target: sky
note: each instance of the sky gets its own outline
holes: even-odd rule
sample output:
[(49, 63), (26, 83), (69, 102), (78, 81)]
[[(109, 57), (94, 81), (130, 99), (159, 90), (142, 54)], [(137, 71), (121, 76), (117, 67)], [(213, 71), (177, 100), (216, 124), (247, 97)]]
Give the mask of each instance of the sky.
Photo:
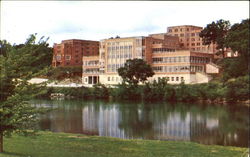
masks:
[(146, 36), (149, 34), (166, 32), (167, 27), (179, 25), (194, 25), (204, 27), (213, 21), (216, 21), (220, 19), (229, 20), (231, 24), (239, 23), (244, 19), (249, 18), (249, 1), (0, 1), (1, 5), (0, 40), (6, 40), (12, 44), (19, 44), (24, 43), (31, 33), (32, 34), (37, 33), (37, 38), (44, 36), (49, 38), (48, 42), (52, 47), (54, 43), (59, 43), (63, 40), (72, 39), (95, 40), (99, 41), (100, 40), (105, 39), (119, 35), (120, 37), (139, 36)]

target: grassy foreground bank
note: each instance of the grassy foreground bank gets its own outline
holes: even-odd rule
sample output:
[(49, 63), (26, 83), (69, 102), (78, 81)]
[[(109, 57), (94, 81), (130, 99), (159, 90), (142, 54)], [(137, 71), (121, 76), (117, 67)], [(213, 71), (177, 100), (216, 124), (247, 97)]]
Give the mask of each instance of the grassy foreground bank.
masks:
[(128, 140), (113, 138), (106, 137), (90, 136), (75, 134), (59, 133), (43, 132), (39, 132), (37, 137), (26, 137), (15, 135), (10, 138), (4, 138), (4, 147), (5, 153), (0, 153), (0, 157), (247, 157), (248, 152), (247, 148), (216, 146), (212, 145), (210, 146), (189, 142), (160, 141), (154, 140)]

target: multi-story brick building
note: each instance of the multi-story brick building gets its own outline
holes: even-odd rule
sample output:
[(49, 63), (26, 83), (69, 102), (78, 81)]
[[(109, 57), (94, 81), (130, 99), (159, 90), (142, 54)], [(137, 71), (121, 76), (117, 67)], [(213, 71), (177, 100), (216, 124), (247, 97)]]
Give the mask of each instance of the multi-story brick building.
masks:
[(99, 53), (99, 43), (98, 41), (82, 40), (72, 39), (70, 40), (63, 40), (62, 43), (58, 44), (54, 44), (53, 49), (53, 56), (52, 65), (53, 67), (64, 66), (82, 66), (82, 57), (85, 56), (89, 56), (98, 55)]
[(180, 44), (180, 48), (183, 49), (187, 49), (187, 50), (213, 54), (216, 52), (216, 45), (214, 44), (208, 45), (210, 46), (204, 45), (203, 46), (202, 40), (203, 39), (199, 37), (199, 35), (203, 28), (201, 27), (190, 25), (182, 25), (180, 26), (172, 26), (167, 28), (167, 34), (172, 36), (176, 36), (179, 37)]
[[(100, 46), (99, 65), (98, 62), (98, 57), (93, 55), (93, 58), (83, 57), (83, 69), (90, 69), (83, 71), (83, 84), (94, 84), (93, 79), (94, 78), (104, 84), (109, 84), (111, 85), (121, 83), (122, 80), (117, 71), (119, 68), (123, 66), (127, 59), (131, 59), (138, 58), (144, 59), (147, 63), (151, 65), (155, 73), (155, 75), (148, 80), (157, 80), (164, 77), (168, 79), (170, 83), (180, 83), (182, 80), (186, 83), (198, 83), (207, 82), (212, 78), (208, 75), (211, 73), (216, 73), (216, 70), (210, 70), (214, 68), (214, 66), (210, 64), (214, 54), (203, 52), (193, 51), (181, 49), (179, 45), (179, 38), (174, 36), (170, 36), (165, 33), (160, 34), (152, 34), (148, 36), (144, 37), (142, 36), (138, 37), (116, 38), (105, 39), (100, 41)], [(91, 67), (86, 67), (91, 61), (92, 63), (94, 59), (96, 64)], [(99, 71), (97, 70), (99, 67)]]

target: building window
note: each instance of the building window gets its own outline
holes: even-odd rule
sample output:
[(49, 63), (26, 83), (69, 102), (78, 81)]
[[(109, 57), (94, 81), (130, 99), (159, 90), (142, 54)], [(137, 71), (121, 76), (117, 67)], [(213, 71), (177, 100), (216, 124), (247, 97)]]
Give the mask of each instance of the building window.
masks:
[(171, 81), (174, 81), (174, 77), (171, 77)]
[(66, 55), (65, 58), (65, 60), (71, 60), (71, 56), (70, 55)]
[(184, 82), (184, 77), (181, 77), (181, 81)]
[(175, 29), (175, 32), (178, 32), (178, 29)]
[(172, 29), (169, 29), (169, 32), (172, 32)]
[(195, 36), (195, 33), (192, 33), (191, 36)]
[(195, 38), (192, 38), (191, 41), (195, 41)]
[(110, 81), (110, 77), (106, 78), (109, 80), (107, 81)]
[(179, 77), (176, 77), (176, 81), (179, 81)]
[(184, 37), (184, 36), (183, 32), (181, 35), (180, 33), (180, 37)]
[(187, 28), (186, 31), (189, 31), (189, 28)]

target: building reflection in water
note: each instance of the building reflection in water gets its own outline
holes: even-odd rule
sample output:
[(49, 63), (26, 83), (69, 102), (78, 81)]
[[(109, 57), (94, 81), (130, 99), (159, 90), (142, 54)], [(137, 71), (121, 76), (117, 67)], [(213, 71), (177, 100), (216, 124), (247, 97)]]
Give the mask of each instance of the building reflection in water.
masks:
[[(123, 104), (104, 104), (88, 103), (83, 105), (58, 105), (59, 107), (55, 110), (45, 115), (41, 118), (40, 127), (44, 130), (50, 130), (54, 132), (60, 132), (79, 133), (91, 135), (105, 136), (109, 136), (127, 139), (148, 139), (169, 140), (192, 141), (205, 144), (230, 145), (235, 146), (241, 146), (246, 147), (249, 141), (244, 138), (248, 136), (248, 121), (244, 120), (249, 117), (241, 111), (239, 112), (230, 112), (224, 108), (200, 108), (196, 106), (187, 107), (183, 105), (175, 106), (166, 105), (166, 106), (159, 105)], [(238, 117), (239, 113), (243, 113), (240, 121), (234, 118)], [(237, 114), (237, 116), (231, 115), (233, 114)]]
[(82, 109), (82, 120), (83, 126), (82, 124), (83, 129), (83, 133), (88, 134), (103, 136), (109, 136), (121, 138), (127, 138), (129, 137), (125, 136), (124, 130), (120, 129), (119, 128), (119, 123), (120, 119), (119, 115), (119, 111), (113, 106), (109, 108), (104, 108), (101, 106), (100, 106), (98, 111), (96, 111), (94, 106), (87, 106)]
[[(146, 112), (138, 109), (138, 117), (130, 115), (130, 118), (127, 117), (126, 122), (123, 122), (122, 115), (121, 111), (119, 111), (115, 105), (104, 108), (103, 106), (99, 106), (98, 110), (92, 105), (88, 105), (90, 106), (85, 106), (82, 110), (82, 125), (83, 133), (87, 134), (103, 136), (109, 136), (121, 138), (141, 138), (165, 140), (179, 140), (190, 141), (191, 139), (199, 141), (201, 137), (204, 141), (204, 135), (206, 134), (210, 137), (208, 138), (213, 140), (213, 135), (218, 134), (219, 118), (213, 118), (203, 117), (200, 115), (193, 115), (189, 112), (186, 113), (184, 117), (178, 112), (171, 112), (166, 115), (161, 116), (160, 113), (155, 114), (151, 112), (147, 115), (143, 115), (145, 120), (145, 116), (149, 117), (147, 121), (152, 121), (149, 123), (153, 124), (151, 128), (143, 126), (143, 124), (148, 126), (149, 122), (147, 123), (142, 120), (141, 121), (143, 112)], [(149, 130), (143, 130), (147, 134), (137, 134), (140, 132), (140, 128), (133, 129), (134, 125), (138, 125)], [(125, 123), (127, 128), (122, 127), (121, 123)], [(133, 117), (135, 117), (131, 120), (127, 120)], [(129, 114), (125, 115), (129, 116)], [(210, 142), (207, 143), (210, 144)]]

